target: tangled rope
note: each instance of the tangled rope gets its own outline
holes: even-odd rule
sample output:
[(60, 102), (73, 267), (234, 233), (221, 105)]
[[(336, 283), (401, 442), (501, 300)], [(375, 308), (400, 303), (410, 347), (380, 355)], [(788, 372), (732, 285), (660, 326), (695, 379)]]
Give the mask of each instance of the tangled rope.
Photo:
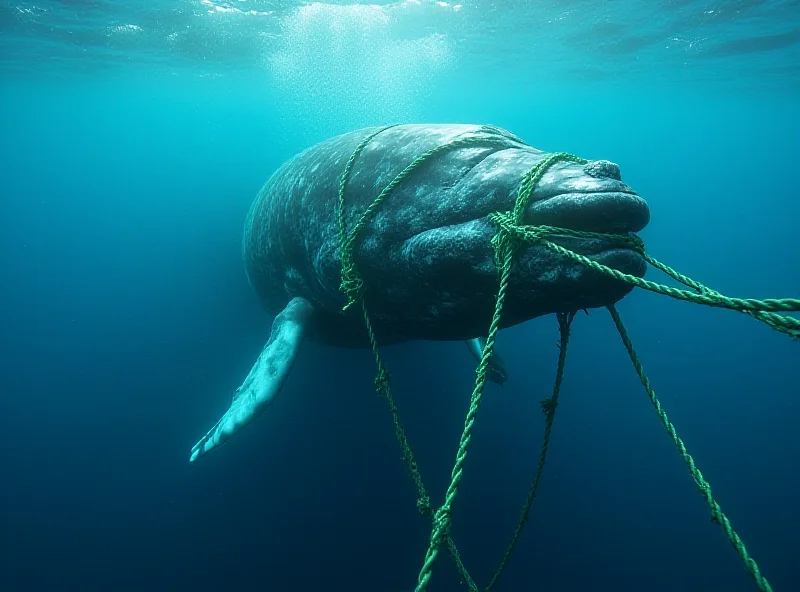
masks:
[[(523, 215), (536, 185), (549, 168), (560, 162), (588, 163), (584, 159), (565, 153), (549, 154), (529, 170), (520, 183), (512, 211), (491, 213), (488, 218), (498, 230), (491, 242), (500, 276), (495, 308), (479, 364), (455, 461), (443, 504), (434, 512), (415, 459), (399, 418), (397, 407), (390, 390), (390, 377), (380, 357), (377, 342), (364, 297), (364, 283), (354, 259), (356, 249), (364, 231), (388, 196), (421, 165), (441, 153), (476, 144), (485, 146), (504, 141), (490, 136), (466, 135), (431, 149), (415, 159), (383, 189), (348, 233), (345, 222), (345, 190), (355, 161), (374, 136), (394, 126), (386, 126), (370, 134), (361, 141), (346, 164), (339, 186), (338, 217), (342, 272), (341, 290), (347, 297), (346, 309), (359, 302), (377, 367), (376, 391), (387, 400), (406, 467), (416, 487), (418, 510), (433, 521), (430, 541), (418, 578), (416, 592), (425, 592), (431, 577), (433, 565), (443, 544), (448, 549), (463, 580), (472, 592), (479, 590), (464, 566), (450, 532), (452, 509), (463, 473), (463, 467), (487, 378), (489, 365), (501, 321), (515, 254), (521, 248), (534, 244), (540, 244), (595, 271), (640, 288), (690, 302), (742, 312), (795, 339), (800, 338), (800, 320), (777, 313), (800, 310), (800, 299), (744, 299), (727, 297), (680, 274), (646, 254), (643, 242), (633, 234), (614, 234), (577, 231), (549, 226), (523, 225)], [(720, 525), (741, 557), (760, 590), (768, 592), (772, 589), (711, 493), (710, 488), (658, 401), (615, 308), (610, 306), (609, 311), (650, 400), (711, 509), (713, 521)], [(595, 238), (638, 252), (648, 263), (694, 291), (689, 291), (655, 283), (605, 266), (556, 243), (559, 238)], [(560, 352), (556, 380), (552, 396), (541, 403), (545, 417), (545, 432), (536, 472), (521, 512), (518, 524), (503, 557), (486, 590), (491, 590), (504, 570), (521, 534), (537, 491), (544, 465), (562, 380), (570, 328), (575, 313), (557, 315), (561, 332)]]

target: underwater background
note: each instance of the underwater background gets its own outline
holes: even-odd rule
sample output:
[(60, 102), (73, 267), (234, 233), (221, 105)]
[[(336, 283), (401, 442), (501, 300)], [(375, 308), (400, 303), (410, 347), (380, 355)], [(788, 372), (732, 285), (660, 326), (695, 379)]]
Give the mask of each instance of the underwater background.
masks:
[[(325, 138), (364, 126), (403, 122), (487, 123), (506, 128), (540, 149), (617, 162), (624, 180), (649, 202), (653, 218), (641, 235), (651, 255), (726, 295), (757, 298), (800, 297), (800, 198), (800, 1), (754, 0), (429, 2), (109, 1), (11, 1), (0, 3), (0, 589), (8, 591), (327, 590), (399, 592), (414, 589), (428, 544), (431, 524), (418, 513), (385, 402), (373, 392), (374, 362), (369, 351), (336, 350), (307, 341), (277, 403), (224, 447), (190, 465), (189, 449), (223, 413), (269, 335), (270, 323), (246, 280), (240, 236), (249, 204), (271, 173), (293, 154)], [(576, 316), (548, 460), (526, 530), (496, 590), (749, 591), (758, 589), (708, 508), (642, 388), (606, 310)], [(800, 590), (797, 493), (800, 480), (799, 344), (742, 314), (633, 290), (618, 306), (659, 398), (737, 532), (775, 591)], [(557, 320), (550, 315), (501, 332), (497, 347), (510, 372), (506, 386), (487, 385), (453, 513), (452, 534), (474, 579), (485, 586), (503, 555), (536, 467), (544, 422), (539, 403), (552, 391), (557, 355)], [(400, 413), (436, 508), (443, 502), (474, 379), (475, 362), (462, 344), (419, 342), (383, 348)], [(431, 592), (466, 590), (444, 550), (434, 565)]]

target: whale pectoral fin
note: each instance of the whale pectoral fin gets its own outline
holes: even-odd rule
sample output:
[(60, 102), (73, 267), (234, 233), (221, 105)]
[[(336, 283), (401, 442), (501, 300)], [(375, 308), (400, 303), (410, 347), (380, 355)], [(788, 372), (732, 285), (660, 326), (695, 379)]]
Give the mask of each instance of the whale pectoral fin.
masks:
[[(505, 365), (501, 357), (494, 351), (489, 361), (488, 373), (487, 378), (501, 387), (506, 381), (507, 375)], [(480, 362), (485, 344), (485, 338), (477, 338), (464, 341), (470, 352), (477, 361)]]
[(192, 448), (190, 462), (196, 459), (224, 443), (234, 434), (250, 423), (264, 411), (276, 398), (294, 363), (306, 334), (313, 307), (308, 301), (302, 298), (294, 298), (273, 321), (270, 337), (242, 385), (235, 391), (229, 408), (221, 418), (197, 444)]

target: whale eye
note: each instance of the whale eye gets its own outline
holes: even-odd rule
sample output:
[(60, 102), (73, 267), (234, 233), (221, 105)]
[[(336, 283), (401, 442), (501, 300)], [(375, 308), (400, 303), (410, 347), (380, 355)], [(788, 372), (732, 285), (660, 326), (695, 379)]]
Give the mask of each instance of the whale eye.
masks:
[(619, 166), (612, 162), (605, 160), (599, 160), (588, 163), (584, 167), (584, 172), (589, 175), (596, 178), (610, 178), (621, 181), (621, 174)]

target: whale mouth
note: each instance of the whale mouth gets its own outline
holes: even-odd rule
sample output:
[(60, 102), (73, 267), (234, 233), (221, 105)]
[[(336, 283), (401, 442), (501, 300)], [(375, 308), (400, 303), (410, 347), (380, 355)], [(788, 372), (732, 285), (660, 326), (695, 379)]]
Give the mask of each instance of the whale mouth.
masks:
[[(650, 211), (646, 201), (625, 185), (610, 179), (605, 187), (581, 191), (562, 191), (547, 195), (529, 204), (524, 217), (524, 224), (551, 226), (571, 230), (593, 232), (605, 234), (624, 234), (640, 232), (650, 221)], [(561, 272), (556, 276), (550, 276), (546, 271), (538, 276), (540, 286), (555, 277), (561, 277), (558, 293), (564, 304), (568, 301), (573, 308), (594, 307), (618, 300), (632, 289), (631, 285), (604, 276), (574, 261), (570, 263), (564, 262), (556, 268)], [(638, 277), (644, 277), (648, 264), (640, 253), (613, 240), (604, 238), (564, 237), (550, 237), (552, 242), (610, 268)], [(539, 256), (535, 248), (525, 257), (532, 273), (538, 269)], [(574, 290), (565, 290), (566, 285), (572, 285)]]
[[(614, 183), (617, 187), (611, 190), (565, 191), (535, 201), (528, 206), (525, 217), (525, 224), (552, 226), (572, 230), (612, 234), (636, 233), (645, 228), (650, 219), (650, 210), (645, 200), (621, 183)], [(639, 253), (629, 248), (619, 246), (615, 241), (599, 238), (553, 237), (553, 242), (615, 269), (641, 277), (646, 272), (646, 263)]]
[(633, 191), (586, 191), (584, 192), (564, 192), (535, 201), (528, 206), (525, 217), (525, 223), (535, 225), (547, 225), (567, 229), (616, 234), (641, 231), (650, 221), (650, 212), (646, 201)]

